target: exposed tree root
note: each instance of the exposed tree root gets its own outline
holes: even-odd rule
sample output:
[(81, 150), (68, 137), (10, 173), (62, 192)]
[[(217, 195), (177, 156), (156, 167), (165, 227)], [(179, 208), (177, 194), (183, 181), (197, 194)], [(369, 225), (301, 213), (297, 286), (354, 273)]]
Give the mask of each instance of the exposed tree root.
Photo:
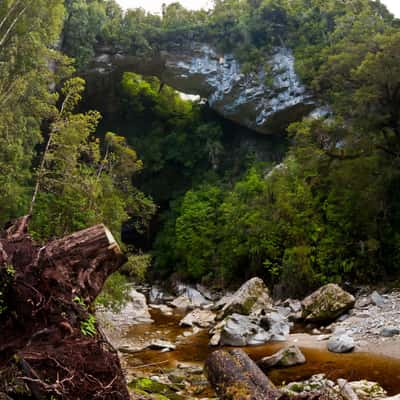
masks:
[(117, 354), (104, 336), (98, 329), (91, 334), (91, 329), (85, 331), (84, 324), (96, 326), (90, 318), (90, 308), (108, 276), (124, 262), (124, 257), (109, 231), (101, 224), (42, 246), (36, 245), (27, 234), (28, 217), (23, 217), (7, 228), (0, 237), (0, 281), (4, 284), (0, 289), (7, 308), (0, 316), (0, 392), (7, 393), (12, 399), (17, 385), (27, 393), (26, 398), (40, 399), (130, 399)]

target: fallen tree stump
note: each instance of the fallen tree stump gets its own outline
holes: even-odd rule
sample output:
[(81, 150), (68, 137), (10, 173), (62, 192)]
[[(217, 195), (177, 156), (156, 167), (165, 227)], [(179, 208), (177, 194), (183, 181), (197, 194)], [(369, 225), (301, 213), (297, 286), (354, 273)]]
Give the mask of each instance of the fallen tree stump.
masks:
[(249, 357), (243, 350), (232, 350), (228, 351), (222, 350), (217, 350), (210, 355), (206, 362), (205, 366), (206, 374), (211, 384), (219, 397), (223, 400), (276, 400), (280, 398), (282, 394), (259, 368)]
[(227, 351), (225, 350), (217, 350), (210, 355), (206, 361), (205, 366), (205, 372), (210, 383), (221, 400), (329, 400), (333, 398), (327, 393), (317, 391), (308, 393), (292, 395), (276, 388), (270, 380), (243, 350), (237, 349)]
[[(15, 384), (28, 390), (24, 398), (40, 399), (93, 399), (128, 400), (129, 396), (117, 353), (96, 327), (95, 319), (90, 314), (92, 303), (100, 292), (107, 277), (122, 265), (125, 258), (112, 235), (104, 225), (97, 225), (41, 246), (35, 243), (27, 233), (29, 217), (23, 217), (12, 224), (0, 235), (0, 392), (12, 394)], [(86, 323), (93, 329), (86, 331), (82, 328)]]

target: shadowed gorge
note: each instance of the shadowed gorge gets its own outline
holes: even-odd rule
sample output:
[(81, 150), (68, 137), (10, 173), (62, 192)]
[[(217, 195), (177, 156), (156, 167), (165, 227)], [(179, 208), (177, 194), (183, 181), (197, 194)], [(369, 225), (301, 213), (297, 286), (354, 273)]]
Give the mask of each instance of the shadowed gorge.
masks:
[(0, 224), (0, 297), (0, 400), (110, 399), (161, 400), (248, 400), (396, 400), (399, 391), (400, 325), (400, 21), (378, 0), (213, 0), (208, 9), (187, 9), (178, 2), (163, 4), (159, 15), (140, 8), (123, 10), (116, 0), (1, 0), (0, 5)]

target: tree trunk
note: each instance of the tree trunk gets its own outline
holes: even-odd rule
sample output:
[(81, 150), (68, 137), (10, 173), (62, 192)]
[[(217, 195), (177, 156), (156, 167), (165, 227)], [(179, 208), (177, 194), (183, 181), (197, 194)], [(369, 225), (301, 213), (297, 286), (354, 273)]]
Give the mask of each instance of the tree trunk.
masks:
[(227, 351), (223, 350), (219, 350), (212, 353), (206, 361), (205, 367), (207, 376), (211, 384), (219, 397), (223, 400), (277, 400), (283, 395), (273, 384), (269, 379), (249, 357), (243, 350), (233, 350)]
[(96, 322), (89, 312), (91, 305), (101, 290), (107, 277), (126, 260), (112, 235), (104, 225), (97, 225), (41, 246), (35, 244), (27, 234), (28, 217), (23, 217), (7, 228), (0, 237), (0, 305), (5, 304), (7, 308), (0, 315), (0, 392), (10, 390), (11, 385), (1, 379), (4, 370), (13, 375), (13, 381), (18, 381), (29, 388), (30, 395), (35, 399), (55, 397), (68, 400), (87, 399), (103, 399), (128, 400), (129, 396), (117, 354), (106, 341), (99, 330), (91, 335), (81, 329), (83, 324), (91, 323), (96, 330)]

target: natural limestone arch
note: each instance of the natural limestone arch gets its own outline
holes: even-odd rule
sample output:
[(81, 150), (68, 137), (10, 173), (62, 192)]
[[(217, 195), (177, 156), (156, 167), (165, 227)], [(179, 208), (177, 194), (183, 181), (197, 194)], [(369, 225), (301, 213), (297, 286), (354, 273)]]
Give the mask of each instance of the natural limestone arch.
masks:
[(184, 93), (199, 95), (208, 101), (210, 107), (226, 118), (258, 132), (266, 134), (282, 134), (290, 123), (300, 119), (311, 112), (316, 106), (310, 94), (302, 84), (295, 70), (294, 57), (290, 49), (283, 47), (275, 48), (272, 56), (264, 62), (270, 64), (271, 77), (267, 81), (264, 65), (260, 65), (257, 73), (243, 74), (239, 63), (232, 54), (218, 52), (213, 46), (205, 43), (191, 42), (192, 43), (170, 45), (168, 50), (164, 50), (152, 57), (142, 57), (131, 55), (110, 47), (97, 47), (95, 59), (90, 67), (90, 73), (101, 74), (107, 74), (113, 72), (134, 72), (158, 77), (162, 82)]

